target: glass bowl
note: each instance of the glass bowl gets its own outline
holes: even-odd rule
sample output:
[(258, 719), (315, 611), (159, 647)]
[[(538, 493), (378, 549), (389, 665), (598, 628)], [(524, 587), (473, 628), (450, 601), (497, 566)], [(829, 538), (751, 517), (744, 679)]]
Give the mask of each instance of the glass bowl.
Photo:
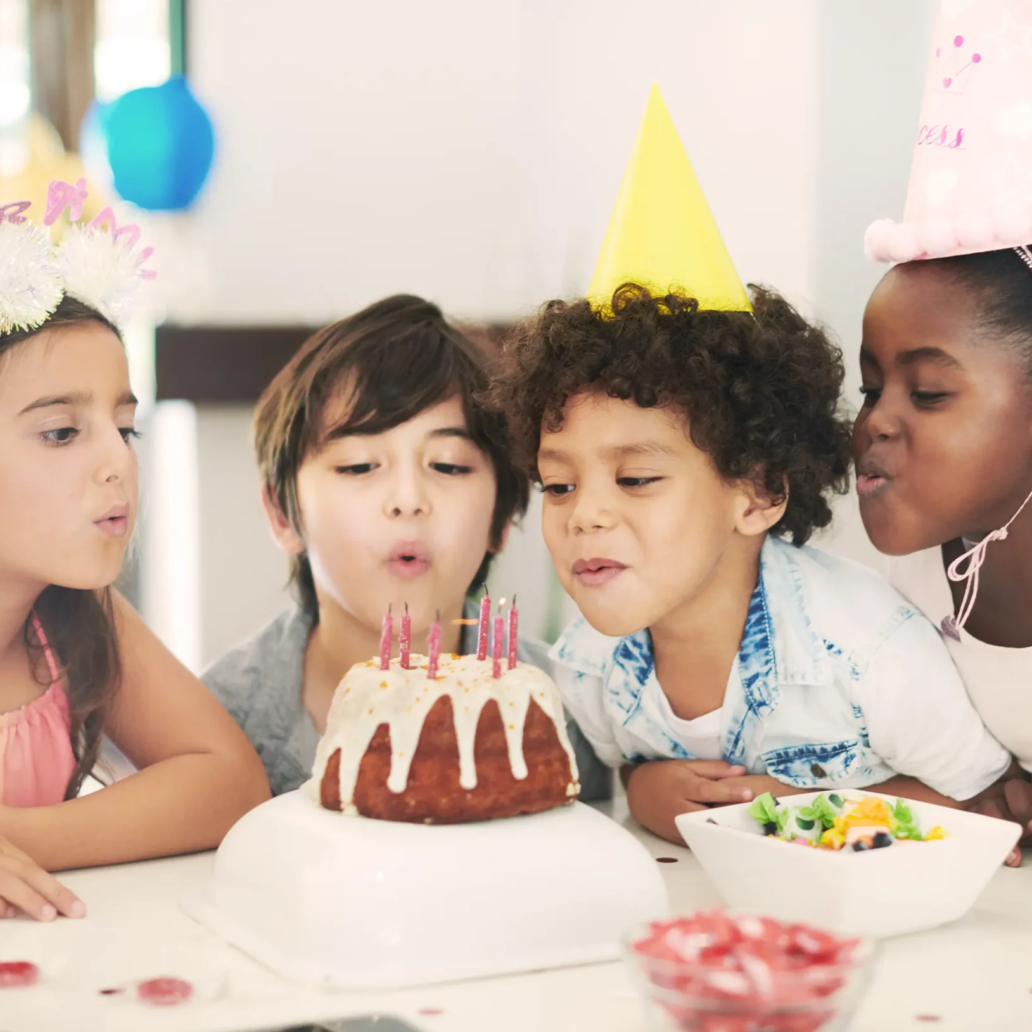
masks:
[(873, 940), (860, 939), (848, 958), (835, 963), (817, 963), (797, 969), (772, 971), (763, 961), (746, 960), (742, 966), (712, 967), (697, 962), (654, 958), (637, 947), (640, 943), (668, 922), (654, 922), (633, 927), (624, 937), (623, 948), (637, 987), (643, 993), (656, 1032), (839, 1032), (846, 1029), (869, 982), (875, 949)]

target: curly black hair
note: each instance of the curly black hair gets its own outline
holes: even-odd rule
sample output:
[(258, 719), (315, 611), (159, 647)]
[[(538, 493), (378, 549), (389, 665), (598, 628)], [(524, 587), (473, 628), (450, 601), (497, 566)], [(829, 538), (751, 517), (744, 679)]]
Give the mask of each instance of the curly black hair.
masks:
[(773, 530), (799, 546), (833, 518), (827, 495), (848, 492), (851, 460), (850, 419), (838, 409), (844, 370), (842, 355), (823, 330), (808, 323), (785, 299), (773, 291), (750, 285), (754, 312), (700, 311), (697, 300), (674, 293), (655, 297), (641, 285), (623, 284), (613, 295), (611, 310), (601, 310), (587, 300), (547, 302), (536, 319), (520, 325), (505, 343), (500, 370), (490, 390), (490, 403), (506, 416), (517, 462), (540, 483), (536, 460), (542, 427), (552, 433), (561, 428), (563, 408), (569, 398), (586, 391), (596, 391), (646, 407), (667, 407), (684, 412), (691, 441), (710, 456), (719, 474), (727, 481), (749, 481), (775, 501), (787, 497), (786, 511)]

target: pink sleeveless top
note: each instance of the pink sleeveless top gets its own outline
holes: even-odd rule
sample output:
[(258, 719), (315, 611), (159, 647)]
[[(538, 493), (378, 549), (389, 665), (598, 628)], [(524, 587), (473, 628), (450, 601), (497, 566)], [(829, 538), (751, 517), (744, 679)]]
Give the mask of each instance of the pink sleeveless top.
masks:
[(41, 623), (34, 614), (33, 626), (44, 653), (51, 677), (51, 684), (45, 693), (26, 705), (9, 713), (0, 713), (0, 803), (6, 806), (31, 807), (57, 804), (62, 801), (76, 763), (71, 742), (69, 703), (61, 683), (59, 670)]

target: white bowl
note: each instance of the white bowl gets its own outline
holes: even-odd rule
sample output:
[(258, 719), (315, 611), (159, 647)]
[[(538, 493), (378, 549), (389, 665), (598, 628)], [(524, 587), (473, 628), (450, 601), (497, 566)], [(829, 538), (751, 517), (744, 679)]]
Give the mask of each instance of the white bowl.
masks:
[(616, 959), (621, 955), (621, 936), (629, 925), (665, 916), (668, 906), (665, 886), (654, 858), (627, 830), (598, 812), (580, 803), (535, 815), (461, 825), (433, 826), (372, 820), (328, 811), (299, 791), (277, 797), (249, 813), (233, 827), (217, 852), (212, 879), (201, 895), (183, 903), (193, 917), (279, 974), (304, 983), (343, 988), (390, 988)]
[[(787, 921), (804, 921), (830, 930), (849, 934), (882, 937), (932, 928), (965, 915), (1021, 836), (1018, 824), (949, 808), (908, 801), (924, 833), (940, 824), (950, 837), (922, 843), (896, 843), (888, 848), (858, 853), (809, 849), (764, 836), (758, 823), (748, 815), (749, 803), (680, 815), (676, 819), (677, 828), (730, 907)], [(838, 793), (849, 800), (872, 795), (895, 804), (895, 797), (853, 791)], [(819, 793), (784, 797), (792, 806), (809, 804)]]

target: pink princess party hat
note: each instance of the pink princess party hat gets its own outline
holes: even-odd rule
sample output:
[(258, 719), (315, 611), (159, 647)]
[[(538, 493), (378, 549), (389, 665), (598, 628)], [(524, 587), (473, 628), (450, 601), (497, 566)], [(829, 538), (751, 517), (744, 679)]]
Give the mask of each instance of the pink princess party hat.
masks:
[(904, 262), (1021, 246), (1032, 242), (1032, 0), (940, 0), (932, 46), (903, 222), (882, 219), (870, 225), (864, 238), (867, 256), (880, 261)]

